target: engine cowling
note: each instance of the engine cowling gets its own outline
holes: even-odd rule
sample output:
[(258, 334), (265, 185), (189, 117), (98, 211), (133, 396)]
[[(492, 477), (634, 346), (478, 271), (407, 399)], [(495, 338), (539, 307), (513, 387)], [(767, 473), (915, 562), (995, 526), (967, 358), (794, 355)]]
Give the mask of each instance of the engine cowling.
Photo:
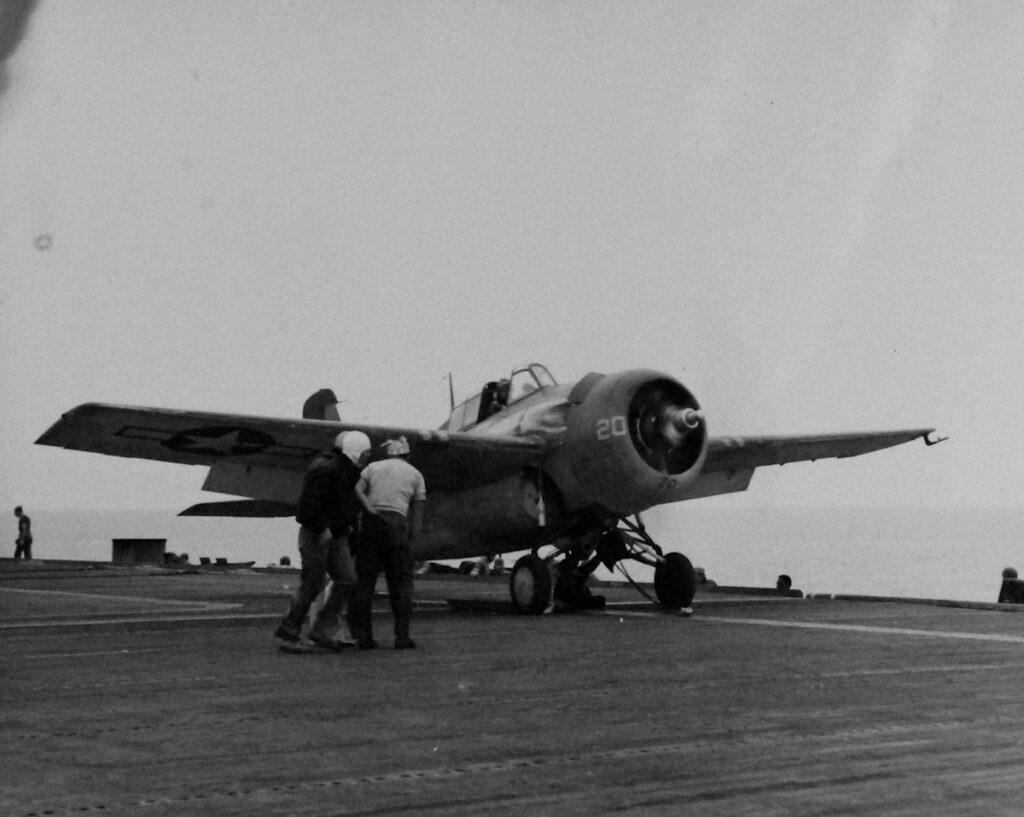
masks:
[(632, 370), (604, 376), (592, 375), (580, 382), (570, 399), (564, 445), (560, 455), (562, 470), (569, 483), (561, 486), (570, 506), (598, 505), (620, 516), (636, 513), (659, 504), (680, 500), (699, 474), (706, 456), (707, 436), (703, 413), (693, 395), (676, 379), (654, 370)]

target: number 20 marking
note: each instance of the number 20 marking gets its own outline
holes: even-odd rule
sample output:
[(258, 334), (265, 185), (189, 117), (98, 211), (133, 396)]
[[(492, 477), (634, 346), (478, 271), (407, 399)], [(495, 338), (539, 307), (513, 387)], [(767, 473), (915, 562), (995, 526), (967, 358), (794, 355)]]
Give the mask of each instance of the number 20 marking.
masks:
[(621, 415), (608, 418), (603, 418), (597, 421), (596, 428), (596, 435), (598, 440), (606, 440), (616, 436), (624, 436), (628, 433), (626, 417)]

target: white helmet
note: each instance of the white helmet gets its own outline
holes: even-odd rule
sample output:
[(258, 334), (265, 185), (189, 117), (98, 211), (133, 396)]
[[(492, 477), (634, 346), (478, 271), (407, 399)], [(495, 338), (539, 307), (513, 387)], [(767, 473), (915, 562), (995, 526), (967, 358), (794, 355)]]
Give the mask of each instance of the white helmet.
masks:
[(385, 442), (387, 457), (393, 457), (406, 456), (410, 454), (410, 450), (406, 437), (402, 436), (397, 439), (390, 439)]
[(363, 453), (371, 447), (370, 440), (366, 434), (360, 431), (345, 431), (336, 436), (334, 447), (340, 449), (352, 462), (357, 463)]

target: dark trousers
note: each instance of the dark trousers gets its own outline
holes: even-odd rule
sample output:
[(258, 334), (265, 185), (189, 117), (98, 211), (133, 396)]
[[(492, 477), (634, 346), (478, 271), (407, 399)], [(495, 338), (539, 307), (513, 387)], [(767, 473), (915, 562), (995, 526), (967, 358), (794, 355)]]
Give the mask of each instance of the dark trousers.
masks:
[(20, 540), (16, 540), (16, 548), (14, 556), (15, 561), (23, 556), (27, 560), (32, 560), (32, 553), (31, 549), (32, 541), (31, 539), (25, 540), (18, 539)]
[(301, 526), (298, 541), (302, 565), (300, 582), (282, 622), (285, 628), (299, 634), (312, 604), (323, 590), (329, 577), (332, 581), (331, 589), (312, 627), (331, 637), (338, 626), (340, 613), (349, 597), (356, 578), (352, 568), (347, 537), (333, 537), (330, 531), (318, 533), (305, 526)]
[(348, 608), (348, 624), (353, 637), (360, 641), (372, 640), (372, 600), (379, 572), (384, 569), (394, 621), (396, 639), (408, 638), (413, 600), (413, 581), (414, 565), (409, 539), (408, 521), (404, 515), (391, 512), (381, 512), (378, 517), (364, 516), (356, 554), (356, 586)]

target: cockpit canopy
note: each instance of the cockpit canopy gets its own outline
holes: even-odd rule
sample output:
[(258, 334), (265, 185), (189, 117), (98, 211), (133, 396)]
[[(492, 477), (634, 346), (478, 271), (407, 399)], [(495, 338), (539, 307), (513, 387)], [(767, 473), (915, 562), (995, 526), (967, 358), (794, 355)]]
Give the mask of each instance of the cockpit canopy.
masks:
[(545, 365), (532, 363), (513, 370), (510, 377), (488, 382), (480, 392), (454, 407), (447, 422), (441, 427), (446, 430), (463, 431), (473, 426), (540, 389), (558, 384)]
[(506, 404), (510, 404), (515, 402), (538, 389), (558, 384), (557, 382), (544, 365), (533, 363), (512, 372), (508, 397)]

